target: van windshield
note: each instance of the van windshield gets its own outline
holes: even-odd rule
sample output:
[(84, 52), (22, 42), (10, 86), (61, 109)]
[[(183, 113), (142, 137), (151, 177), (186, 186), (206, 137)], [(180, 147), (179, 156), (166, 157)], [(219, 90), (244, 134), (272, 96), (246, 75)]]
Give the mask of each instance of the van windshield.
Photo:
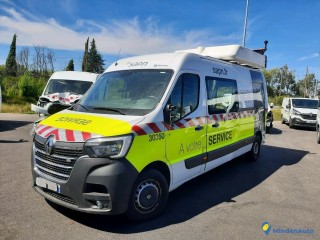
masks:
[(73, 80), (55, 79), (50, 79), (48, 84), (44, 92), (44, 95), (47, 95), (55, 93), (59, 93), (68, 92), (76, 94), (81, 94), (81, 95), (85, 94), (92, 84), (92, 82), (88, 81)]
[(127, 70), (104, 73), (83, 98), (79, 104), (80, 107), (77, 107), (77, 111), (87, 111), (99, 113), (119, 114), (140, 115), (144, 115), (152, 111), (157, 105), (161, 99), (173, 74), (173, 70), (152, 70), (140, 69), (138, 70)]
[(304, 108), (313, 109), (317, 109), (318, 104), (318, 100), (312, 99), (292, 99), (292, 101), (293, 107), (298, 108)]

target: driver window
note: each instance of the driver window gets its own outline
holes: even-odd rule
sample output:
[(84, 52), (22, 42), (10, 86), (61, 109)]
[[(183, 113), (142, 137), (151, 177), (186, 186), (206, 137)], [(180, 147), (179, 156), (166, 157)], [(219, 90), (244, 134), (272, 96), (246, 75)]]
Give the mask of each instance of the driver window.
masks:
[(171, 114), (171, 121), (175, 121), (179, 120), (195, 110), (197, 108), (199, 101), (199, 83), (200, 81), (198, 76), (194, 74), (189, 74), (185, 73), (180, 76), (172, 92), (168, 103), (176, 107), (174, 111)]
[(236, 98), (237, 96), (237, 85), (235, 80), (227, 79), (219, 79), (210, 77), (206, 77), (206, 81), (208, 105), (208, 112), (210, 115), (215, 114), (227, 113), (232, 112), (238, 112), (239, 104)]

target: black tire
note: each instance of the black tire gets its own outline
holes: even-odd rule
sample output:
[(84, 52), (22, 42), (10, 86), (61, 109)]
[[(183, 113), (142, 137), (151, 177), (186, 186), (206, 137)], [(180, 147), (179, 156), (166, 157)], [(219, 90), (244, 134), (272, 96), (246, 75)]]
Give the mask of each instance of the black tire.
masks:
[(271, 127), (270, 125), (270, 127), (266, 127), (266, 133), (270, 133)]
[(260, 136), (261, 135), (256, 135), (254, 140), (253, 143), (251, 150), (247, 153), (247, 157), (249, 161), (256, 161), (258, 160), (261, 148), (261, 144), (262, 140)]
[(290, 128), (294, 128), (294, 127), (291, 117), (289, 120), (289, 126)]
[(132, 189), (129, 201), (128, 210), (126, 215), (129, 220), (136, 221), (145, 221), (156, 217), (162, 213), (165, 209), (168, 198), (168, 183), (166, 179), (160, 171), (153, 169), (149, 169), (142, 172), (138, 177)]
[(320, 125), (317, 129), (317, 143), (320, 144)]
[(284, 121), (282, 114), (281, 117), (281, 124), (284, 124), (285, 123), (285, 119)]

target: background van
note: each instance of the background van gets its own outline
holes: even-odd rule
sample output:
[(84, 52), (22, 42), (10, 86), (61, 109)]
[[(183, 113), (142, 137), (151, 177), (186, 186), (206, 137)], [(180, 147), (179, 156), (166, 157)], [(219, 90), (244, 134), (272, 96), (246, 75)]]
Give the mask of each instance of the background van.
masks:
[(31, 110), (37, 113), (42, 114), (48, 115), (47, 111), (52, 103), (59, 103), (60, 107), (60, 110), (64, 109), (74, 103), (78, 101), (87, 91), (96, 80), (99, 76), (99, 74), (91, 73), (87, 72), (71, 71), (59, 71), (53, 73), (49, 79), (45, 88), (44, 89), (42, 94), (39, 98), (37, 105), (31, 104)]
[(320, 99), (318, 103), (317, 118), (316, 123), (317, 139), (317, 143), (320, 144)]
[(281, 116), (282, 120), (281, 121), (284, 125), (284, 123), (288, 123), (290, 128), (292, 128), (296, 126), (307, 127), (316, 127), (316, 122), (317, 108), (319, 100), (318, 99), (300, 98), (284, 98), (282, 103)]
[(0, 86), (0, 112), (1, 112), (2, 98), (1, 85)]

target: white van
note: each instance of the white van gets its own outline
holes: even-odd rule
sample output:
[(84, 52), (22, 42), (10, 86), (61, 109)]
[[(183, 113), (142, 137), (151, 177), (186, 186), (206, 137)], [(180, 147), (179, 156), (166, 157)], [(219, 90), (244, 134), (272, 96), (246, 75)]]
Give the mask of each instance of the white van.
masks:
[(139, 56), (120, 60), (111, 65), (78, 103), (73, 108), (59, 112), (40, 122), (36, 130), (32, 150), (32, 164), (33, 186), (36, 191), (47, 199), (60, 205), (79, 211), (102, 214), (117, 214), (126, 213), (129, 219), (144, 220), (155, 217), (164, 210), (169, 193), (187, 181), (237, 157), (246, 153), (249, 159), (257, 160), (265, 135), (266, 115), (268, 104), (266, 85), (263, 75), (259, 69), (265, 66), (265, 56), (237, 45), (201, 48), (169, 53)]
[(319, 100), (318, 99), (302, 98), (284, 98), (282, 103), (281, 116), (281, 121), (284, 125), (284, 123), (288, 123), (290, 128), (292, 128), (296, 126), (303, 127), (310, 127), (315, 128), (316, 126), (316, 122), (317, 108)]
[(0, 86), (0, 111), (1, 113), (2, 102), (2, 98), (1, 85)]
[(320, 98), (319, 100), (317, 114), (316, 124), (317, 138), (317, 143), (320, 144)]
[(42, 94), (39, 98), (37, 105), (31, 104), (31, 110), (37, 113), (42, 114), (48, 115), (47, 111), (50, 104), (48, 103), (59, 103), (63, 109), (69, 106), (80, 99), (97, 79), (99, 75), (94, 73), (74, 71), (59, 71), (53, 73), (49, 79), (45, 88), (44, 89)]

